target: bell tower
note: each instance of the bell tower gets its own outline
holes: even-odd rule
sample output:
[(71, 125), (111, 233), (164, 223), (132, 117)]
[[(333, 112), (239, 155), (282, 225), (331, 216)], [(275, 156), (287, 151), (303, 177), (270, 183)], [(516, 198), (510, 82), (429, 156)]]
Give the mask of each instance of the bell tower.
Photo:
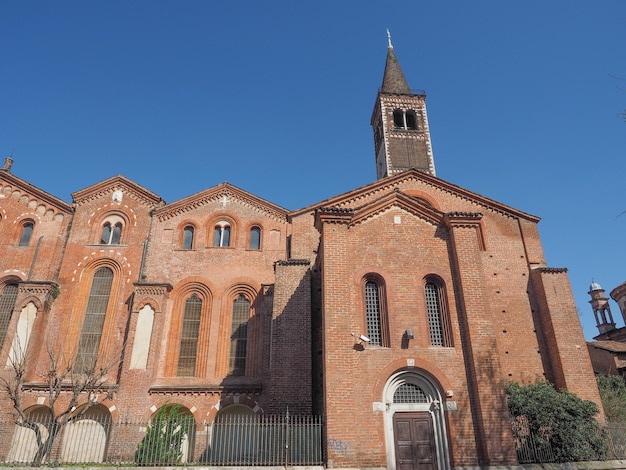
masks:
[(421, 90), (410, 90), (393, 48), (388, 30), (388, 48), (383, 81), (378, 93), (371, 120), (374, 136), (377, 180), (413, 168), (435, 175), (435, 169), (425, 103), (426, 93)]
[(605, 295), (605, 291), (597, 282), (591, 282), (589, 293), (592, 300), (589, 301), (593, 309), (597, 327), (601, 335), (616, 329), (616, 325), (613, 319), (609, 306), (608, 299)]

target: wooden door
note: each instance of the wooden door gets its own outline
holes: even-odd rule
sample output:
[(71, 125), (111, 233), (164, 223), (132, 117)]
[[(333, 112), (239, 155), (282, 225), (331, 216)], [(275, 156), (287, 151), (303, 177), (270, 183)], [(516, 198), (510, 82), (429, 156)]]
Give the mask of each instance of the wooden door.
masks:
[(428, 412), (420, 412), (410, 413), (395, 413), (393, 417), (394, 439), (395, 444), (396, 470), (437, 470), (436, 452), (432, 418)]

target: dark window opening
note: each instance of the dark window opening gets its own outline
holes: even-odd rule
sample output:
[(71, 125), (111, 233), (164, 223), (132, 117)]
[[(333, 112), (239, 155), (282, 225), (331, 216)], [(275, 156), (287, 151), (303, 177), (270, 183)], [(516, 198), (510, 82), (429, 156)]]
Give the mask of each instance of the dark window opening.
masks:
[(19, 246), (28, 246), (33, 232), (34, 224), (31, 222), (26, 222), (22, 227), (22, 231), (19, 243)]
[(188, 226), (184, 228), (183, 233), (183, 239), (182, 248), (188, 250), (192, 249), (193, 247), (194, 229), (194, 227), (190, 226)]
[(227, 224), (219, 224), (215, 226), (214, 233), (214, 247), (230, 247), (230, 241), (231, 227)]
[(249, 248), (252, 250), (259, 250), (260, 248), (261, 234), (261, 229), (258, 227), (253, 227), (250, 231), (250, 243)]
[(401, 109), (396, 109), (393, 111), (393, 115), (394, 127), (402, 129), (405, 128), (404, 117), (404, 113)]
[(417, 120), (416, 115), (414, 111), (408, 111), (406, 114), (406, 123), (407, 129), (412, 130), (416, 130), (417, 128)]
[(110, 223), (106, 222), (103, 226), (102, 232), (101, 239), (100, 243), (108, 245), (113, 244), (120, 244), (121, 239), (122, 227), (122, 223), (117, 223), (112, 227)]
[(247, 333), (248, 321), (250, 314), (250, 301), (241, 293), (233, 303), (232, 316), (231, 339), (229, 361), (229, 374), (234, 375), (244, 375), (245, 373), (247, 350)]

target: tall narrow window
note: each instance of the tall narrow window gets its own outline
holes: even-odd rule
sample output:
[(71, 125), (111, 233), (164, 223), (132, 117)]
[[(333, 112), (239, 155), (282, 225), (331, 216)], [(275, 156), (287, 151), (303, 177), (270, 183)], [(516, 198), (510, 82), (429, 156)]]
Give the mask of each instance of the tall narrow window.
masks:
[(9, 323), (11, 319), (12, 313), (15, 307), (18, 291), (18, 284), (8, 284), (4, 286), (0, 295), (0, 349), (2, 346), (7, 333)]
[(198, 346), (198, 342), (200, 326), (202, 306), (202, 301), (195, 293), (185, 301), (180, 343), (177, 371), (177, 376), (194, 376), (195, 372)]
[(250, 301), (241, 293), (233, 303), (232, 317), (231, 340), (229, 362), (229, 373), (233, 375), (244, 375), (245, 371), (247, 351), (247, 327), (250, 314)]
[(214, 247), (230, 247), (230, 239), (231, 229), (230, 225), (226, 222), (220, 222), (215, 226), (214, 233)]
[(31, 222), (25, 222), (22, 227), (22, 231), (19, 243), (19, 246), (28, 246), (33, 232), (34, 224)]
[(86, 312), (81, 331), (75, 365), (75, 370), (80, 373), (92, 371), (96, 364), (104, 325), (107, 308), (109, 302), (113, 277), (113, 271), (109, 268), (99, 268), (94, 275), (89, 295)]
[(253, 227), (250, 231), (250, 243), (249, 248), (252, 250), (256, 250), (260, 249), (261, 234), (261, 230), (260, 227)]
[(100, 244), (119, 244), (121, 239), (122, 228), (122, 224), (118, 223), (112, 226), (110, 222), (106, 222), (103, 226), (101, 240)]
[(194, 233), (194, 227), (192, 226), (186, 226), (183, 231), (183, 239), (182, 248), (188, 250), (192, 249), (193, 247)]
[(384, 285), (381, 279), (367, 279), (364, 288), (364, 297), (365, 311), (367, 331), (367, 335), (370, 340), (369, 344), (371, 345), (388, 347), (388, 340), (385, 303), (384, 298)]
[(452, 344), (449, 323), (447, 313), (444, 302), (443, 294), (443, 290), (439, 284), (428, 280), (425, 284), (425, 292), (430, 338), (432, 346), (451, 346)]

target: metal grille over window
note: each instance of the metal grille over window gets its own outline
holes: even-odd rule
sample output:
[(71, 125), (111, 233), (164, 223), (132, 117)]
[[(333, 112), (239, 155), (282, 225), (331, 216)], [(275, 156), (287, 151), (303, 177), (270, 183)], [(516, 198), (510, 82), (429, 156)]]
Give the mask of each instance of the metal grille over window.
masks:
[(2, 347), (8, 328), (9, 323), (14, 309), (18, 292), (18, 288), (17, 284), (8, 284), (3, 289), (0, 298), (0, 347)]
[(85, 316), (81, 332), (75, 366), (77, 372), (87, 372), (93, 369), (96, 363), (104, 324), (107, 307), (110, 296), (111, 287), (113, 279), (113, 273), (111, 269), (107, 268), (100, 268), (94, 275), (90, 292)]
[(233, 375), (244, 375), (246, 362), (247, 348), (247, 326), (250, 313), (250, 302), (241, 293), (233, 303), (231, 339), (229, 362), (229, 373)]
[(185, 301), (184, 312), (181, 334), (177, 373), (178, 376), (194, 376), (196, 363), (200, 325), (202, 306), (202, 300), (195, 294), (194, 294)]
[(441, 314), (441, 307), (439, 299), (438, 287), (433, 282), (427, 282), (425, 286), (425, 292), (431, 343), (434, 346), (444, 346), (444, 341)]
[(428, 403), (428, 398), (422, 389), (418, 386), (414, 384), (410, 383), (403, 383), (398, 387), (394, 393), (393, 399), (393, 403)]
[(370, 340), (370, 344), (380, 346), (382, 345), (380, 310), (380, 298), (378, 285), (374, 282), (368, 281), (365, 287), (365, 302), (366, 310), (367, 332)]

